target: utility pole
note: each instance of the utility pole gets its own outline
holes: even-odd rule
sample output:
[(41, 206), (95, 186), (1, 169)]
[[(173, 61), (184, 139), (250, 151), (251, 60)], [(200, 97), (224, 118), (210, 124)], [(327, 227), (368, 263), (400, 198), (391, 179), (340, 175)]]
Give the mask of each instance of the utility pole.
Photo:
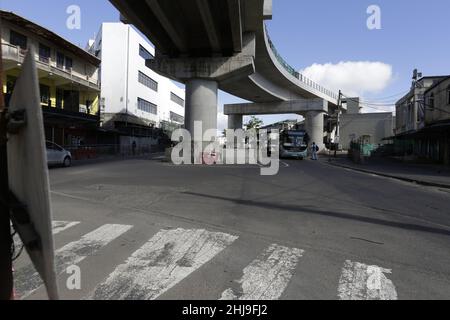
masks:
[(337, 156), (337, 149), (339, 145), (340, 141), (340, 118), (342, 99), (342, 92), (343, 91), (339, 90), (339, 94), (337, 104), (338, 108), (337, 119), (337, 123), (335, 141), (337, 138), (337, 143), (335, 143), (334, 157), (336, 158)]
[[(2, 48), (0, 44), (0, 300), (10, 300), (12, 296), (13, 285), (12, 264), (11, 250), (12, 246), (12, 241), (10, 223), (10, 212), (8, 203), (9, 197), (8, 167), (7, 164), (7, 129), (6, 110), (3, 91), (3, 84), (2, 77), (3, 73), (2, 58)], [(0, 33), (2, 28), (0, 19)]]

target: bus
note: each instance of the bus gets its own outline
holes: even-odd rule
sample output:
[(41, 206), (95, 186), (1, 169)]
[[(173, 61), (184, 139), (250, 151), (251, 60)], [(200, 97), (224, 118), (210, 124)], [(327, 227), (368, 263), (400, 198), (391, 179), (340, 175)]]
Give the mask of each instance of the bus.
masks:
[(309, 138), (307, 132), (304, 130), (284, 130), (280, 132), (280, 148), (279, 146), (280, 154), (280, 158), (294, 158), (302, 160), (307, 158), (308, 152), (308, 148)]

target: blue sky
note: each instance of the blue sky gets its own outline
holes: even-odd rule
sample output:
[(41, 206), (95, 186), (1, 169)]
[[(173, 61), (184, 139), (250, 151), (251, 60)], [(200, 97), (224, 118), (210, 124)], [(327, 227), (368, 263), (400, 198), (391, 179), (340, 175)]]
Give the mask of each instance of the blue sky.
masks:
[[(314, 64), (319, 64), (314, 70), (333, 70), (334, 66), (341, 62), (361, 62), (359, 70), (354, 70), (354, 64), (343, 65), (348, 79), (358, 79), (353, 72), (364, 72), (368, 62), (379, 62), (391, 68), (391, 74), (378, 75), (372, 68), (371, 73), (367, 71), (368, 82), (381, 82), (378, 87), (358, 90), (359, 83), (355, 83), (355, 90), (362, 95), (365, 100), (387, 105), (376, 109), (389, 109), (390, 105), (398, 96), (387, 99), (382, 99), (408, 90), (411, 83), (412, 69), (417, 68), (426, 75), (450, 74), (450, 44), (448, 14), (450, 10), (450, 0), (430, 0), (426, 1), (406, 0), (273, 0), (273, 20), (268, 23), (269, 33), (278, 50), (289, 63), (298, 70), (302, 70)], [(84, 46), (88, 39), (93, 37), (102, 22), (118, 21), (118, 11), (106, 0), (0, 0), (0, 7), (4, 10), (13, 11), (52, 30), (74, 43)], [(67, 7), (74, 4), (80, 6), (82, 15), (82, 30), (70, 30), (66, 28)], [(368, 16), (367, 7), (374, 4), (381, 8), (382, 30), (369, 30), (366, 25)], [(220, 103), (235, 103), (241, 100), (224, 93), (220, 93)], [(295, 116), (283, 115), (263, 117), (266, 123)], [(322, 80), (324, 84), (339, 85), (329, 79), (329, 73), (324, 73)], [(380, 111), (367, 109), (365, 111)], [(327, 68), (322, 67), (328, 64)]]

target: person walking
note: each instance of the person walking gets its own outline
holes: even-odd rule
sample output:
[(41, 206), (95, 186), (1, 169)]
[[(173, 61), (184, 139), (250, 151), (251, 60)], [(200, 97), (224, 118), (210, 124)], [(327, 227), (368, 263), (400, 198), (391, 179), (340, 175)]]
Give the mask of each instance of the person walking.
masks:
[(311, 147), (312, 158), (310, 159), (314, 160), (318, 160), (318, 154), (317, 156), (319, 149), (319, 148), (316, 144), (314, 141)]

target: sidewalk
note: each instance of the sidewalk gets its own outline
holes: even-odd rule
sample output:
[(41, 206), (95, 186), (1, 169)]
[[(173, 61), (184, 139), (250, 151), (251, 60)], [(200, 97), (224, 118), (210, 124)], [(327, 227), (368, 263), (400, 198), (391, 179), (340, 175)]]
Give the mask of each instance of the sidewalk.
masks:
[(330, 165), (337, 166), (353, 170), (401, 180), (428, 186), (432, 186), (450, 189), (450, 167), (446, 166), (428, 164), (406, 163), (390, 158), (369, 158), (365, 164), (357, 164), (352, 161), (345, 155), (338, 155), (337, 158), (325, 156), (320, 157), (322, 162)]

